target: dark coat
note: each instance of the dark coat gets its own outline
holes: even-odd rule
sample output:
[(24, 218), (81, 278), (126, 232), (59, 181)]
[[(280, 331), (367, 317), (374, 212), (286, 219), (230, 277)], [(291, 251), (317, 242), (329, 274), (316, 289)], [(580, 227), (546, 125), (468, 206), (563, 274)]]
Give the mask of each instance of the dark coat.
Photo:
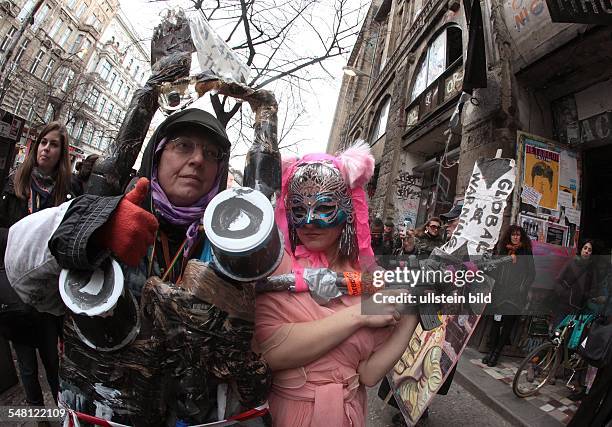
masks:
[[(96, 405), (101, 403), (113, 408), (113, 421), (133, 425), (164, 425), (177, 417), (194, 424), (215, 420), (217, 386), (223, 379), (238, 380), (240, 402), (245, 406), (261, 404), (257, 399), (268, 396), (269, 378), (268, 366), (249, 348), (254, 324), (231, 316), (219, 307), (201, 300), (196, 303), (172, 283), (159, 284), (159, 279), (148, 280), (149, 261), (152, 251), (150, 247), (149, 256), (143, 258), (137, 267), (122, 266), (125, 283), (139, 302), (142, 322), (140, 333), (129, 345), (109, 353), (93, 350), (82, 342), (68, 321), (65, 330), (65, 352), (61, 367), (62, 397), (71, 408), (90, 414), (96, 414)], [(86, 195), (75, 200), (49, 242), (49, 248), (61, 267), (73, 269), (93, 269), (109, 255), (108, 251), (97, 246), (95, 234), (109, 219), (122, 197), (102, 197)], [(197, 109), (189, 109), (172, 115), (160, 125), (147, 146), (138, 176), (151, 178), (156, 148), (170, 127), (182, 123), (207, 125), (209, 114)], [(160, 230), (167, 234), (171, 258), (184, 240), (186, 230), (160, 221)], [(162, 250), (157, 250), (152, 263), (152, 276), (161, 276), (166, 266)], [(119, 394), (110, 400), (103, 390), (119, 390)], [(142, 207), (151, 211), (152, 200), (149, 196)], [(198, 258), (201, 248), (195, 248), (189, 258)], [(228, 166), (227, 159), (221, 166), (221, 177)], [(98, 382), (103, 388), (93, 386)], [(159, 238), (156, 247), (161, 248)]]
[[(18, 198), (15, 193), (14, 183), (15, 175), (14, 170), (7, 178), (5, 185), (0, 196), (0, 307), (0, 335), (4, 336), (6, 339), (35, 347), (45, 339), (37, 334), (44, 329), (38, 326), (43, 322), (51, 322), (57, 325), (58, 334), (61, 328), (61, 316), (56, 316), (46, 313), (40, 313), (30, 306), (22, 302), (11, 286), (7, 278), (4, 265), (4, 257), (6, 249), (8, 230), (12, 225), (29, 215), (28, 204), (27, 200)], [(53, 207), (53, 197), (49, 197), (40, 210)], [(72, 193), (68, 194), (66, 200), (72, 199)]]
[[(506, 264), (500, 266), (491, 274), (495, 280), (494, 287), (492, 293), (492, 303), (487, 306), (487, 312), (495, 314), (521, 314), (524, 310), (527, 304), (528, 293), (535, 277), (535, 266), (532, 251), (526, 248), (519, 248), (516, 253), (517, 259), (516, 263)], [(504, 248), (504, 250), (498, 251), (498, 255), (508, 255), (508, 251)]]
[(594, 280), (594, 268), (592, 260), (584, 260), (577, 256), (568, 262), (557, 277), (557, 294), (559, 298), (560, 307), (563, 312), (576, 312), (585, 308), (588, 298), (594, 295), (590, 294), (595, 291)]

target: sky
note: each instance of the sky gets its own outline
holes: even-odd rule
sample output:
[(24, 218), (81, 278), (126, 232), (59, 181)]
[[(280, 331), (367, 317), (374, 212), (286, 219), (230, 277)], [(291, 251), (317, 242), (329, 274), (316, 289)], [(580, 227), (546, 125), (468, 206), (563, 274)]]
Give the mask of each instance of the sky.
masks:
[[(330, 73), (325, 73), (319, 66), (310, 67), (309, 75), (324, 79), (311, 82), (311, 88), (303, 97), (303, 103), (305, 110), (302, 116), (304, 126), (292, 131), (291, 140), (299, 142), (291, 148), (291, 154), (301, 155), (312, 152), (323, 152), (326, 148), (343, 74), (342, 69), (348, 59), (348, 54), (344, 57), (340, 56), (326, 60), (325, 67)], [(120, 0), (121, 8), (141, 37), (148, 40), (151, 36), (154, 28), (160, 21), (161, 12), (168, 7), (181, 6), (187, 9), (191, 2), (183, 0), (152, 2), (145, 0)], [(232, 158), (231, 165), (238, 170), (243, 171), (245, 157), (240, 155)], [(212, 112), (212, 108), (198, 102), (193, 104)], [(283, 108), (282, 104), (279, 108), (279, 128), (283, 119), (282, 114)], [(154, 123), (163, 120), (163, 116), (159, 114), (154, 118)], [(246, 152), (246, 147), (237, 149), (237, 154), (242, 154)], [(299, 42), (307, 46), (309, 41), (305, 40)], [(289, 154), (289, 150), (284, 150), (283, 155)], [(149, 50), (149, 42), (145, 43)]]

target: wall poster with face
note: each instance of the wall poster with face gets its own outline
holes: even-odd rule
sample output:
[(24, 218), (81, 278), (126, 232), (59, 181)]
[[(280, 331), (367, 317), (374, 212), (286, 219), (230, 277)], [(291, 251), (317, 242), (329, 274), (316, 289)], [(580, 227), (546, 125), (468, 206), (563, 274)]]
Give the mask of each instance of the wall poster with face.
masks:
[(523, 185), (531, 187), (541, 195), (540, 202), (540, 206), (552, 210), (556, 210), (559, 186), (559, 176), (560, 156), (559, 152), (549, 150), (544, 148), (534, 140), (526, 139), (524, 146), (524, 156)]

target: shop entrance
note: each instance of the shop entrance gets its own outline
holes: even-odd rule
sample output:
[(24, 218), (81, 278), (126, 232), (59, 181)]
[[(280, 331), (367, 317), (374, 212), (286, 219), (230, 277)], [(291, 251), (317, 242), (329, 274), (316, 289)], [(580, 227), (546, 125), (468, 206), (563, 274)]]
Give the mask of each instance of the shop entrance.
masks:
[(582, 170), (584, 190), (582, 202), (583, 214), (581, 220), (581, 237), (600, 239), (607, 249), (612, 248), (612, 143), (604, 146), (583, 151), (583, 166)]

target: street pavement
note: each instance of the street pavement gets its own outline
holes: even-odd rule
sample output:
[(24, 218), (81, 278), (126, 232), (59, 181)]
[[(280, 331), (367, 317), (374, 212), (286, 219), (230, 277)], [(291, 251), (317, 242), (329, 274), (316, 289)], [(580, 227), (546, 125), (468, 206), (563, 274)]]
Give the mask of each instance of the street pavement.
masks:
[[(430, 406), (428, 418), (419, 421), (418, 426), (427, 427), (448, 426), (457, 427), (461, 426), (496, 427), (504, 427), (513, 425), (484, 404), (455, 381), (454, 380), (447, 396), (436, 396)], [(385, 404), (377, 397), (377, 387), (368, 390), (368, 397), (369, 413), (366, 427), (393, 427), (392, 418), (398, 411), (394, 408)]]

